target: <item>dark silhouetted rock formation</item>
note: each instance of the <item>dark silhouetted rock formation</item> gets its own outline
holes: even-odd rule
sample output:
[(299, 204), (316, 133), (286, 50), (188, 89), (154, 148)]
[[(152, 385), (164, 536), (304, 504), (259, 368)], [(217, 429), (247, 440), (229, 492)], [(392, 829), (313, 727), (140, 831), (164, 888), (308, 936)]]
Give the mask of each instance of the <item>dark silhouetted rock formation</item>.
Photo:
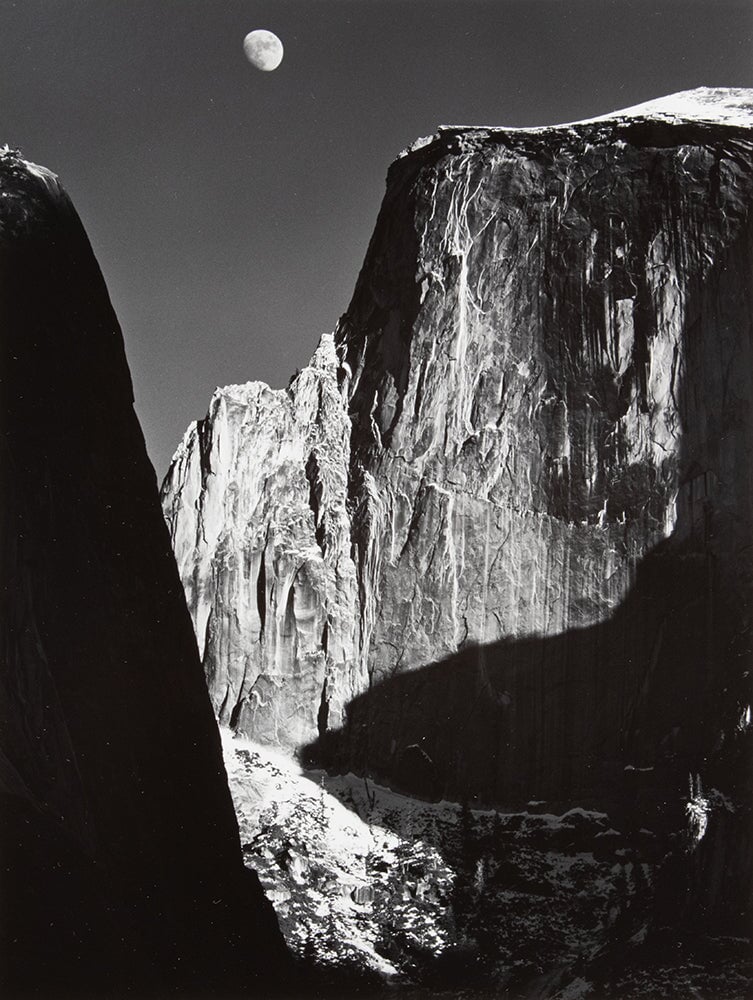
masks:
[[(599, 801), (633, 818), (660, 811), (668, 828), (682, 829), (687, 805), (706, 816), (696, 860), (705, 906), (721, 908), (725, 890), (735, 887), (735, 908), (747, 905), (751, 883), (745, 760), (749, 758), (753, 414), (751, 202), (753, 198), (753, 96), (750, 91), (699, 90), (586, 123), (528, 130), (451, 127), (415, 144), (390, 168), (385, 199), (352, 302), (336, 331), (285, 391), (254, 383), (217, 390), (207, 418), (188, 430), (163, 487), (163, 503), (219, 720), (253, 737), (291, 747), (311, 742), (311, 754), (333, 767), (357, 768), (414, 793), (491, 803)], [(716, 775), (718, 799), (688, 788), (689, 773)]]
[(0, 306), (2, 399), (1, 548), (3, 594), (0, 690), (0, 788), (2, 792), (2, 964), (4, 995), (97, 996), (235, 995), (255, 992), (264, 979), (283, 975), (287, 957), (272, 913), (253, 874), (244, 868), (220, 747), (187, 610), (160, 510), (154, 476), (132, 406), (133, 395), (120, 330), (84, 229), (54, 176), (7, 151), (0, 153)]

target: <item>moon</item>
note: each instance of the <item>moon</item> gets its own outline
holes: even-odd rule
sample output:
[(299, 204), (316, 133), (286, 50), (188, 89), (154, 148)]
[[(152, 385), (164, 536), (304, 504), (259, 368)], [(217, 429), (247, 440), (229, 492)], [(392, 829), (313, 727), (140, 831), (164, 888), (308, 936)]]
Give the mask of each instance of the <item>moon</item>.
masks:
[(248, 33), (244, 39), (243, 46), (245, 54), (250, 63), (258, 69), (267, 72), (275, 70), (280, 64), (283, 58), (283, 46), (281, 41), (273, 32), (263, 29), (257, 29)]

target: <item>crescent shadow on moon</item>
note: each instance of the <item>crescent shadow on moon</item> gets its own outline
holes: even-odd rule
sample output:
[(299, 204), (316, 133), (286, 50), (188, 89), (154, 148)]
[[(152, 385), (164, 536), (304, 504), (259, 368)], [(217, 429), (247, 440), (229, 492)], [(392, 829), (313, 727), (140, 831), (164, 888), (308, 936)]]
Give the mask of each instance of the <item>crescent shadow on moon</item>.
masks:
[(258, 69), (267, 72), (275, 71), (282, 61), (284, 52), (282, 43), (278, 36), (272, 32), (265, 29), (256, 29), (246, 35), (243, 42), (243, 47), (246, 57), (250, 63)]

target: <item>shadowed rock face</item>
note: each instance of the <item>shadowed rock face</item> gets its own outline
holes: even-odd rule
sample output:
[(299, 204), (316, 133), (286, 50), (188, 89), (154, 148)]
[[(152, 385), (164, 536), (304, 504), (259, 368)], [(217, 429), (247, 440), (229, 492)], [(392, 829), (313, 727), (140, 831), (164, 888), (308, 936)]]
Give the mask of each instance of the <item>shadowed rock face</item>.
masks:
[(748, 91), (702, 90), (588, 123), (534, 130), (448, 128), (416, 145), (391, 166), (382, 210), (352, 301), (333, 338), (325, 337), (311, 365), (280, 392), (257, 383), (217, 390), (206, 419), (188, 430), (163, 487), (163, 505), (220, 721), (250, 735), (291, 748), (316, 740), (316, 752), (341, 767), (357, 765), (423, 794), (473, 795), (498, 804), (535, 793), (561, 798), (603, 794), (625, 767), (658, 768), (672, 760), (671, 788), (735, 731), (748, 700), (751, 514), (751, 296), (752, 98)]
[(0, 327), (2, 331), (2, 398), (1, 548), (3, 595), (0, 706), (0, 789), (2, 793), (2, 979), (7, 994), (122, 996), (128, 988), (140, 997), (179, 990), (227, 996), (282, 972), (287, 961), (274, 916), (253, 875), (244, 868), (216, 730), (185, 602), (159, 507), (155, 479), (132, 406), (133, 395), (120, 331), (101, 275), (77, 215), (53, 175), (8, 153), (0, 154)]

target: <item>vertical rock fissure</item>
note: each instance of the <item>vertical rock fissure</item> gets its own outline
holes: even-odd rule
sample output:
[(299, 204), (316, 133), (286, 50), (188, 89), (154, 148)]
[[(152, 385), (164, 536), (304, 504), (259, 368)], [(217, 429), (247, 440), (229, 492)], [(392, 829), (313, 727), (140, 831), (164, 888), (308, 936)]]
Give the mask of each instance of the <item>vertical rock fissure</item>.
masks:
[(325, 676), (322, 687), (321, 695), (317, 717), (317, 726), (319, 737), (323, 738), (326, 734), (328, 730), (329, 712), (328, 681)]

